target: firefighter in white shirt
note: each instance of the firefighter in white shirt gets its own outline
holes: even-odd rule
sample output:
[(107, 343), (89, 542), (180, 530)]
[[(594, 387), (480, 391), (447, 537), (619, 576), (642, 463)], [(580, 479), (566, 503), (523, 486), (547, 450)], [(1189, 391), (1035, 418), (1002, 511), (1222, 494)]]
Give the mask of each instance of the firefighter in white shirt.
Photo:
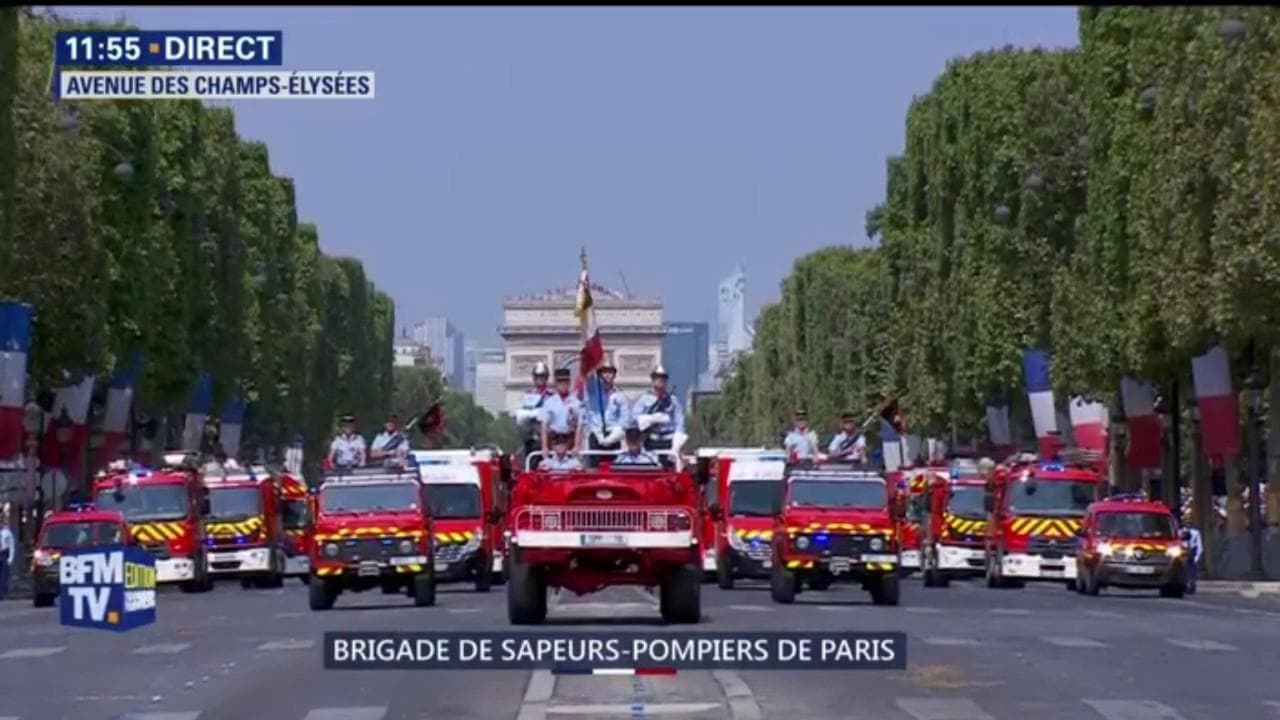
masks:
[(356, 418), (349, 414), (341, 417), (341, 433), (332, 440), (327, 460), (332, 466), (350, 468), (360, 467), (366, 464), (367, 458), (365, 439), (356, 432)]
[(526, 457), (539, 449), (542, 444), (542, 425), (544, 418), (544, 406), (552, 393), (548, 386), (550, 373), (546, 363), (538, 362), (533, 369), (532, 376), (534, 387), (524, 395), (521, 406), (516, 412), (515, 417), (518, 429), (523, 439), (524, 453)]
[(794, 414), (794, 426), (784, 439), (784, 448), (787, 452), (790, 460), (797, 461), (815, 461), (820, 459), (820, 446), (817, 434), (808, 426), (806, 409), (797, 409)]
[(370, 459), (375, 462), (379, 461), (403, 464), (409, 454), (409, 440), (402, 429), (397, 415), (391, 414), (384, 425), (383, 431), (376, 436), (371, 444)]

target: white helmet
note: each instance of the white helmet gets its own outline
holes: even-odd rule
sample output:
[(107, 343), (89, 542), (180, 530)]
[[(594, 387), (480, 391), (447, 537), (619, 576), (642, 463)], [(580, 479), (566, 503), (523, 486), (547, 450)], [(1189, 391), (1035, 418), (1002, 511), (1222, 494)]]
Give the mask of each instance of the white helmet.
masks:
[(549, 377), (550, 373), (547, 365), (543, 362), (539, 361), (535, 366), (532, 373), (533, 377)]

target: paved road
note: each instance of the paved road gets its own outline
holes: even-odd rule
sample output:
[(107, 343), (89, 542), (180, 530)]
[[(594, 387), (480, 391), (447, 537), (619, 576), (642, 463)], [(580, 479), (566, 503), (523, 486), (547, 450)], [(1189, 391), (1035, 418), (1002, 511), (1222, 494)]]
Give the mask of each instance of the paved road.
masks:
[[(331, 613), (309, 613), (304, 587), (293, 580), (283, 591), (245, 591), (231, 584), (199, 597), (164, 592), (156, 625), (125, 634), (61, 628), (52, 610), (37, 610), (18, 602), (0, 603), (0, 720), (587, 720), (593, 718), (674, 718), (688, 720), (1165, 720), (1280, 719), (1280, 603), (1221, 595), (1169, 600), (1146, 595), (1077, 596), (1056, 585), (997, 591), (966, 584), (930, 590), (908, 580), (899, 608), (873, 607), (864, 593), (839, 588), (823, 593), (805, 592), (794, 607), (774, 606), (763, 586), (726, 592), (704, 585), (704, 630), (816, 629), (901, 630), (909, 633), (907, 672), (683, 672), (673, 677), (553, 676), (546, 672), (506, 671), (485, 672), (323, 671), (321, 636), (326, 629), (506, 629), (504, 592), (443, 591), (435, 608), (413, 608), (405, 597), (366, 593), (342, 598)], [(618, 588), (596, 596), (558, 599), (552, 611), (552, 625), (576, 630), (618, 629), (663, 632), (653, 599), (638, 591)]]

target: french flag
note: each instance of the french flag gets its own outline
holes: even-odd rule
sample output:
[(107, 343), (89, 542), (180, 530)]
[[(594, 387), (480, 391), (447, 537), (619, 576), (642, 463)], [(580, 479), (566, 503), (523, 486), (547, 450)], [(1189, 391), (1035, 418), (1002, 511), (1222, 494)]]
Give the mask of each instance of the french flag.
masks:
[(28, 358), (30, 351), (32, 316), (32, 306), (12, 301), (0, 302), (0, 462), (15, 460), (23, 455), (25, 391)]
[(237, 393), (223, 409), (220, 418), (220, 430), (219, 437), (221, 446), (229, 458), (236, 458), (239, 451), (246, 405)]
[(881, 417), (881, 436), (883, 459), (886, 472), (895, 472), (904, 465), (903, 453), (903, 443), (897, 431), (889, 421)]
[(103, 442), (98, 451), (95, 466), (100, 468), (104, 467), (117, 458), (128, 436), (128, 429), (135, 387), (140, 376), (142, 364), (141, 356), (135, 355), (117, 367), (108, 392), (103, 423)]
[[(89, 431), (87, 421), (92, 398), (95, 379), (91, 374), (77, 383), (59, 388), (56, 393), (51, 422), (48, 427), (45, 440), (45, 465), (61, 468), (68, 477), (80, 477), (83, 471), (84, 455), (88, 445)], [(59, 428), (56, 423), (65, 416), (71, 422), (69, 441), (64, 444), (58, 436)]]
[(1008, 405), (987, 405), (986, 410), (986, 416), (989, 438), (991, 444), (996, 453), (1007, 456), (1013, 453), (1014, 445), (1011, 429)]
[(1075, 446), (1084, 450), (1094, 451), (1105, 454), (1107, 450), (1108, 418), (1108, 409), (1104, 404), (1096, 402), (1086, 402), (1078, 398), (1073, 398), (1069, 407), (1070, 424)]
[(1126, 377), (1121, 380), (1121, 392), (1128, 429), (1129, 441), (1126, 458), (1129, 466), (1136, 469), (1159, 469), (1162, 464), (1162, 432), (1160, 422), (1155, 412), (1155, 394), (1153, 386), (1149, 383)]
[(596, 371), (604, 361), (605, 355), (596, 317), (593, 298), (591, 293), (585, 248), (582, 254), (582, 270), (577, 294), (575, 314), (579, 321), (583, 343), (579, 363), (579, 372), (576, 382), (577, 395), (581, 399), (585, 398), (587, 380), (595, 375)]
[(202, 443), (206, 421), (212, 398), (212, 378), (209, 373), (201, 373), (196, 382), (192, 393), (189, 410), (186, 416), (182, 444), (182, 450), (198, 450), (202, 449)]
[(1023, 356), (1025, 383), (1027, 388), (1035, 432), (1039, 442), (1039, 452), (1042, 457), (1055, 457), (1060, 447), (1060, 442), (1057, 436), (1057, 420), (1050, 374), (1050, 356), (1047, 352), (1037, 349), (1026, 349)]
[(1201, 427), (1205, 455), (1219, 462), (1224, 458), (1238, 454), (1239, 450), (1238, 428), (1239, 424), (1236, 398), (1232, 388), (1228, 355), (1225, 349), (1219, 344), (1201, 356), (1193, 358), (1193, 371), (1194, 387), (1200, 413)]

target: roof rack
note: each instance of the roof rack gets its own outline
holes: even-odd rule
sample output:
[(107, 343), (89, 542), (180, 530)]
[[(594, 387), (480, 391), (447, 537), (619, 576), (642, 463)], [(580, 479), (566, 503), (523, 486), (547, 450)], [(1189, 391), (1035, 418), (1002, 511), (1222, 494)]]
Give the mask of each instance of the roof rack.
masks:
[(1143, 493), (1123, 493), (1119, 494), (1113, 495), (1104, 498), (1108, 501), (1127, 502), (1150, 502), (1150, 499)]

